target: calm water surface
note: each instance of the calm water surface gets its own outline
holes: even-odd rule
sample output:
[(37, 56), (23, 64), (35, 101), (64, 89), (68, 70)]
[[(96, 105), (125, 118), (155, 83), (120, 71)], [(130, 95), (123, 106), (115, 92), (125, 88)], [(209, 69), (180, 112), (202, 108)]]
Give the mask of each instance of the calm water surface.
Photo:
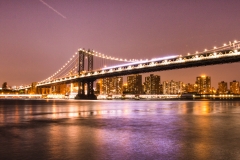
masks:
[(223, 159), (240, 160), (240, 101), (123, 101), (99, 101), (53, 100), (0, 100), (0, 159), (68, 159), (121, 159), (161, 159), (165, 160), (178, 159), (200, 159)]

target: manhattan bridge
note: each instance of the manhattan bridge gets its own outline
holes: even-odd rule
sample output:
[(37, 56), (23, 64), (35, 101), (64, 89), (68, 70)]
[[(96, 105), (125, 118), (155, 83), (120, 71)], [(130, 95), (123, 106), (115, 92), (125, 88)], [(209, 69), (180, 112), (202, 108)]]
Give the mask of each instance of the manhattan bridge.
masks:
[(23, 90), (30, 89), (34, 87), (36, 88), (35, 94), (43, 94), (44, 90), (55, 87), (62, 84), (67, 84), (78, 83), (78, 93), (76, 98), (81, 99), (96, 99), (93, 88), (94, 81), (103, 78), (120, 76), (143, 73), (149, 72), (170, 70), (177, 69), (194, 67), (211, 65), (238, 62), (240, 61), (240, 41), (234, 41), (219, 47), (215, 47), (209, 50), (205, 49), (205, 50), (201, 52), (197, 52), (193, 54), (188, 53), (187, 55), (173, 55), (165, 57), (156, 58), (143, 60), (141, 59), (127, 59), (118, 57), (114, 57), (100, 53), (96, 51), (92, 50), (79, 49), (62, 67), (53, 74), (44, 80), (37, 82), (33, 85), (21, 86), (18, 90)]

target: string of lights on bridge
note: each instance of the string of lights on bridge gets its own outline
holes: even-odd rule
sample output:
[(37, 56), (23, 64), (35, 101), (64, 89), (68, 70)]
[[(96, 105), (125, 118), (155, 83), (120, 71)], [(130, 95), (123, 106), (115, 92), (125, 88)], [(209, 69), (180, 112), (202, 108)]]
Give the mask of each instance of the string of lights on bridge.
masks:
[[(148, 59), (144, 60), (140, 59), (130, 59), (128, 60), (124, 58), (118, 58), (106, 55), (99, 52), (93, 51), (95, 50), (89, 51), (85, 50), (80, 48), (78, 51), (81, 51), (87, 54), (89, 54), (99, 58), (111, 60), (116, 61), (120, 61), (129, 63), (138, 62), (143, 62), (148, 61)], [(58, 70), (52, 75), (44, 80), (37, 83), (44, 83), (54, 79), (64, 78), (64, 76), (69, 76), (69, 72), (69, 70), (65, 71), (68, 72), (67, 74), (66, 74), (62, 77), (57, 77), (57, 75), (59, 75), (66, 69), (64, 68), (68, 68), (68, 65), (73, 64), (73, 63), (78, 61), (78, 52), (75, 52), (75, 54), (71, 56), (71, 58)], [(209, 49), (204, 49), (204, 51), (200, 52), (197, 51), (193, 54), (188, 53), (187, 55), (193, 55), (202, 54), (208, 52), (217, 52), (217, 51), (225, 49), (225, 48), (234, 47), (240, 48), (240, 41), (236, 41), (236, 40), (232, 42), (229, 42), (229, 44), (224, 43), (223, 46), (218, 47), (214, 46), (213, 49), (207, 50)], [(73, 71), (75, 70), (73, 69), (77, 69), (77, 65), (76, 65), (70, 69), (70, 72)], [(24, 87), (20, 87), (19, 89), (26, 88), (30, 88), (30, 85), (28, 85)], [(182, 55), (177, 55), (180, 57), (182, 57)]]
[[(129, 59), (129, 60), (122, 58), (118, 58), (102, 54), (99, 52), (93, 51), (95, 50), (91, 51), (88, 51), (80, 48), (78, 51), (81, 51), (87, 54), (94, 55), (92, 56), (98, 57), (103, 59), (107, 59), (116, 61), (129, 62), (138, 61), (142, 61), (142, 59), (139, 60), (135, 59)], [(73, 54), (71, 58), (58, 70), (52, 75), (44, 80), (43, 80), (39, 83), (43, 82), (48, 81), (52, 79), (62, 72), (66, 67), (67, 69), (67, 65), (73, 63), (71, 62), (76, 61), (79, 59), (77, 58), (78, 52), (75, 52), (75, 54)], [(77, 69), (77, 66), (76, 66), (69, 71), (73, 73), (74, 69)], [(69, 73), (65, 74), (68, 75), (69, 75)], [(58, 78), (60, 78), (59, 76)]]

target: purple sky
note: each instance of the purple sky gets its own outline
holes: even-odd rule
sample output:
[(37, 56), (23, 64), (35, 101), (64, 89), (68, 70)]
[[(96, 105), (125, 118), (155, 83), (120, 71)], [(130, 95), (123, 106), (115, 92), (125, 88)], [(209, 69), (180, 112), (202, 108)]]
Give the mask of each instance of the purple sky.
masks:
[[(134, 1), (90, 0), (43, 0), (54, 9), (52, 9), (39, 0), (0, 0), (0, 84), (7, 81), (9, 85), (14, 85), (29, 84), (35, 81), (40, 81), (50, 76), (55, 72), (76, 52), (78, 48), (89, 48), (111, 56), (127, 58), (151, 58), (180, 54), (185, 55), (189, 52), (202, 51), (206, 48), (210, 50), (214, 46), (220, 46), (224, 43), (235, 40), (240, 40), (240, 8), (240, 0), (203, 0), (199, 1), (187, 0), (153, 0), (149, 1), (143, 0)], [(160, 72), (161, 80), (181, 80), (179, 81), (194, 83), (197, 76), (204, 74), (211, 76), (213, 86), (217, 87), (217, 82), (223, 80), (228, 82), (234, 80), (240, 81), (240, 75), (239, 73), (240, 63), (228, 64)]]

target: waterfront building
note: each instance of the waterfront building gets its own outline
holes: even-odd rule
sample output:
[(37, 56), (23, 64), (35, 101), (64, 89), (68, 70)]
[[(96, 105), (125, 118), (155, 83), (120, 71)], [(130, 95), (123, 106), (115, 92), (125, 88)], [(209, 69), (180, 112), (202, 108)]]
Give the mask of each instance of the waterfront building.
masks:
[(95, 93), (97, 94), (101, 94), (102, 89), (102, 85), (103, 79), (99, 79), (96, 83), (96, 88)]
[(142, 94), (142, 75), (137, 74), (135, 75), (127, 76), (127, 82), (128, 88), (127, 86), (128, 92), (128, 93), (133, 94)]
[(222, 81), (218, 83), (218, 92), (217, 90), (218, 94), (224, 94), (228, 93), (228, 91), (227, 82)]
[(239, 94), (239, 82), (235, 80), (231, 82), (230, 83), (230, 93), (235, 94)]
[(215, 88), (213, 87), (211, 87), (210, 90), (210, 94), (216, 94), (217, 92)]
[(152, 74), (149, 75), (151, 76), (145, 77), (144, 88), (144, 93), (147, 94), (159, 94), (160, 92), (160, 76)]
[(196, 86), (198, 85), (194, 84), (186, 83), (188, 84), (183, 84), (183, 92), (186, 93), (196, 92)]
[(163, 94), (179, 94), (183, 93), (183, 82), (179, 81), (175, 81), (171, 80), (170, 82), (166, 81), (163, 82), (162, 86), (163, 90)]
[(122, 94), (123, 92), (123, 77), (115, 77), (115, 90), (114, 94)]
[(160, 84), (159, 87), (159, 94), (163, 94), (163, 84)]
[(210, 94), (211, 92), (211, 77), (207, 76), (200, 76), (196, 78), (196, 89), (197, 89), (196, 91), (200, 94)]
[(97, 83), (99, 83), (96, 87), (100, 92), (100, 94), (122, 94), (123, 90), (123, 77), (111, 77), (107, 78), (104, 78)]
[(123, 83), (123, 94), (128, 94), (129, 93), (128, 90), (128, 86), (126, 82), (124, 85)]

